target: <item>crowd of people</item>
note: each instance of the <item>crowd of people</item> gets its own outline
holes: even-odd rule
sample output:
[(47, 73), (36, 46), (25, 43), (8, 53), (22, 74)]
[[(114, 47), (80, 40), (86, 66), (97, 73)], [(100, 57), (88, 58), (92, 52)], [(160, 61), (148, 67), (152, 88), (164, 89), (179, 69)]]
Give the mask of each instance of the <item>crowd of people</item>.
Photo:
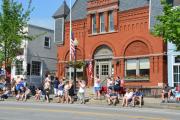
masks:
[[(10, 94), (14, 96), (15, 96), (16, 100), (19, 101), (27, 101), (28, 98), (34, 96), (35, 101), (46, 100), (49, 104), (50, 100), (50, 94), (54, 94), (53, 97), (56, 98), (58, 103), (72, 103), (74, 102), (74, 98), (77, 98), (80, 102), (81, 104), (85, 104), (85, 102), (86, 84), (84, 80), (81, 80), (77, 79), (77, 82), (75, 86), (73, 82), (73, 81), (65, 79), (64, 76), (62, 79), (58, 79), (58, 77), (54, 77), (53, 81), (51, 78), (51, 75), (47, 74), (44, 79), (42, 85), (42, 87), (38, 87), (34, 90), (30, 87), (27, 84), (25, 80), (19, 77), (17, 77), (16, 81), (14, 78), (10, 81), (5, 81), (7, 85), (4, 87), (4, 91), (0, 96), (1, 96), (1, 100), (7, 99)], [(116, 105), (119, 101), (121, 97), (122, 101), (122, 107), (127, 107), (130, 103), (133, 107), (134, 106), (139, 103), (139, 107), (141, 107), (143, 103), (143, 97), (144, 95), (140, 88), (135, 88), (128, 88), (124, 89), (124, 80), (118, 76), (114, 78), (109, 77), (105, 80), (107, 84), (103, 85), (103, 82), (97, 75), (94, 79), (94, 88), (95, 98), (93, 98), (97, 100), (102, 98), (100, 97), (103, 95), (106, 97), (108, 105)], [(166, 85), (162, 90), (161, 99), (162, 97), (162, 102), (165, 102), (165, 98), (169, 99), (172, 95), (172, 90)], [(77, 86), (76, 88), (74, 87)]]
[(45, 74), (45, 79), (43, 80), (42, 87), (39, 87), (35, 88), (31, 86), (28, 86), (25, 80), (19, 77), (18, 76), (16, 80), (14, 79), (13, 78), (10, 82), (10, 86), (7, 86), (6, 83), (7, 82), (5, 79), (4, 84), (5, 85), (3, 89), (4, 93), (0, 94), (1, 98), (1, 100), (7, 99), (10, 94), (13, 96), (15, 96), (17, 101), (26, 101), (28, 97), (34, 96), (35, 101), (46, 100), (49, 104), (50, 100), (50, 95), (51, 93), (55, 95), (52, 96), (58, 99), (58, 102), (67, 103), (73, 103), (75, 94), (77, 94), (78, 99), (82, 102), (80, 103), (85, 103), (85, 92), (86, 84), (84, 80), (81, 80), (77, 79), (77, 83), (78, 88), (74, 88), (74, 86), (73, 81), (69, 80), (64, 79), (66, 78), (58, 79), (56, 76), (52, 81), (50, 73), (49, 75), (48, 73), (46, 76)]

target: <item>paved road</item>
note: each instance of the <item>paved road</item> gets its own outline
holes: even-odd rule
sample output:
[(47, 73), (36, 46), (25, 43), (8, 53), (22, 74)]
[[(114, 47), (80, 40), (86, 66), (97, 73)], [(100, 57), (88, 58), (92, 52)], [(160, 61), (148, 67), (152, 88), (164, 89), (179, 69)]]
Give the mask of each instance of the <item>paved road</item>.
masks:
[(4, 102), (0, 101), (0, 120), (59, 120), (110, 120), (180, 120), (180, 110), (172, 110), (162, 109), (142, 108), (126, 108), (112, 107), (104, 106), (106, 107), (100, 106), (85, 105), (75, 104), (72, 105), (68, 104), (55, 104), (49, 103), (51, 104), (45, 103), (34, 103), (14, 102)]

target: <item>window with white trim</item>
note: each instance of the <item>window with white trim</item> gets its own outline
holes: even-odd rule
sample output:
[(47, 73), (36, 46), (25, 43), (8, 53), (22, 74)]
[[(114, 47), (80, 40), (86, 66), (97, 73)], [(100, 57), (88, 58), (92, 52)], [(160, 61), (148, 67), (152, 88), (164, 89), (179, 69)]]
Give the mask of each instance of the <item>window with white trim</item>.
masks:
[(96, 20), (96, 15), (94, 14), (92, 14), (91, 18), (92, 16), (92, 34), (93, 34), (97, 33)]
[(105, 24), (104, 13), (100, 13), (100, 31), (101, 33), (105, 32)]
[(37, 61), (32, 61), (32, 66), (31, 75), (40, 76), (41, 70), (41, 62)]
[(180, 85), (180, 65), (174, 65), (173, 68), (173, 76), (174, 80), (173, 80), (175, 88), (177, 85)]
[(140, 59), (130, 59), (126, 60), (126, 64), (125, 68), (126, 72), (125, 70), (126, 74), (126, 77), (132, 79), (130, 78), (135, 79), (149, 79), (150, 71), (150, 63), (148, 58), (144, 58)]
[(48, 37), (46, 36), (44, 40), (44, 47), (46, 48), (50, 48), (50, 37)]
[(108, 13), (109, 17), (109, 30), (110, 32), (114, 31), (114, 20), (113, 11), (109, 11), (109, 15)]
[(15, 67), (16, 65), (15, 70), (15, 74), (18, 75), (22, 75), (23, 73), (23, 61), (21, 61), (17, 60), (15, 63)]

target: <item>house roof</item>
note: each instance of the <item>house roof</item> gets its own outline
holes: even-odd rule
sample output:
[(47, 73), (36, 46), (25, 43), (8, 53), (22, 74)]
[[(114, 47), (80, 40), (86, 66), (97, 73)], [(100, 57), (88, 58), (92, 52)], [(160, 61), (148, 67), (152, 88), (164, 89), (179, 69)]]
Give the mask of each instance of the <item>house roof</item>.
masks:
[[(75, 20), (83, 19), (87, 17), (87, 8), (88, 4), (87, 6), (88, 1), (94, 1), (92, 0), (76, 0), (73, 6), (72, 7), (72, 21)], [(119, 0), (119, 10), (122, 11), (135, 8), (145, 6), (149, 4), (149, 0)], [(67, 5), (65, 1), (62, 6), (61, 4), (61, 7), (57, 10), (53, 16), (55, 18), (64, 17), (64, 15), (66, 15), (65, 18), (66, 16), (65, 20), (68, 21), (69, 21), (70, 17), (69, 11), (69, 7)]]
[(68, 15), (70, 10), (68, 6), (65, 1), (63, 3), (55, 13), (54, 12), (53, 18), (58, 18), (63, 17)]

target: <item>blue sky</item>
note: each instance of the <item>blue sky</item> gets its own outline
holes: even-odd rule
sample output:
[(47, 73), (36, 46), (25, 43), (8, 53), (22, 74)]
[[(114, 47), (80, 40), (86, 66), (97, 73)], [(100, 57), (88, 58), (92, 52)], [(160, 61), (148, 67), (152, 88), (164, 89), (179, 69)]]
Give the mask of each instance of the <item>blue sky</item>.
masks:
[[(32, 5), (34, 8), (33, 12), (31, 13), (31, 17), (30, 24), (36, 25), (44, 27), (53, 29), (54, 27), (54, 18), (53, 20), (52, 16), (59, 7), (60, 7), (64, 0), (32, 0)], [(24, 7), (26, 4), (24, 4), (28, 2), (25, 2), (30, 0), (18, 0), (18, 1), (23, 3)], [(69, 6), (70, 1), (71, 0), (66, 0), (66, 1)], [(72, 0), (72, 6), (75, 1), (76, 0)], [(2, 4), (2, 0), (0, 0), (0, 5)]]

